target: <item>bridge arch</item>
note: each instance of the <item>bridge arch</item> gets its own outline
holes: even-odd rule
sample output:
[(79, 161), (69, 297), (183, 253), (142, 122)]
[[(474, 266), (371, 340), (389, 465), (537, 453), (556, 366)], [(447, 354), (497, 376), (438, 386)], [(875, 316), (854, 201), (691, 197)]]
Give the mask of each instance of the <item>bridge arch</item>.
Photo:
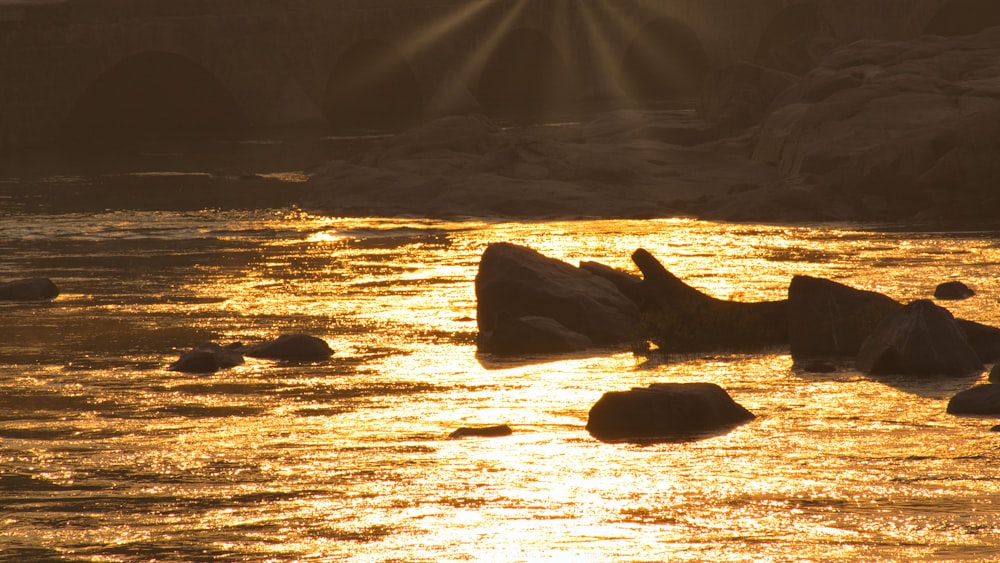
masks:
[(643, 102), (669, 101), (695, 97), (700, 94), (703, 82), (711, 66), (702, 42), (695, 31), (685, 23), (672, 17), (661, 17), (645, 23), (628, 43), (623, 57), (621, 71), (621, 86), (634, 101)]
[(801, 76), (813, 69), (829, 51), (836, 42), (833, 27), (823, 14), (820, 6), (812, 3), (801, 3), (785, 7), (774, 16), (765, 29), (758, 44), (754, 60), (756, 64)]
[(550, 37), (543, 32), (527, 27), (517, 27), (507, 32), (499, 41), (486, 60), (474, 90), (474, 95), (484, 111), (492, 115), (514, 118), (532, 118), (561, 113), (569, 109), (573, 99), (574, 83), (565, 58)]
[(1000, 25), (1000, 3), (995, 0), (949, 0), (934, 16), (924, 29), (924, 34), (947, 36), (956, 36), (976, 33), (995, 26)]
[(354, 128), (396, 128), (413, 124), (421, 116), (424, 106), (422, 91), (412, 66), (400, 52), (390, 43), (376, 39), (362, 39), (346, 49), (340, 56), (331, 71), (324, 91), (321, 109), (330, 124), (335, 127)]
[(231, 93), (205, 68), (188, 57), (170, 52), (150, 50), (127, 56), (103, 71), (75, 101), (63, 126), (64, 137), (71, 140), (91, 140), (109, 142), (126, 142), (177, 137), (214, 136), (241, 129), (246, 125), (246, 117)]

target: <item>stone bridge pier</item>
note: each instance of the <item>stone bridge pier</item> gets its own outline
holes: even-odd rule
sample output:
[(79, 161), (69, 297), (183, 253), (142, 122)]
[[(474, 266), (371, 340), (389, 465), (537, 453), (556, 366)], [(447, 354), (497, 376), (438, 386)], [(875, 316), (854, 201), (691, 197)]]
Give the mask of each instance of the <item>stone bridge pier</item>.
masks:
[(806, 72), (832, 44), (870, 37), (907, 38), (926, 32), (957, 33), (1000, 22), (1000, 3), (993, 0), (529, 0), (57, 0), (18, 0), (0, 5), (0, 147), (178, 134), (237, 131), (248, 128), (316, 124), (335, 128), (400, 127), (436, 115), (472, 111), (537, 118), (594, 107), (695, 99), (708, 72), (743, 59), (798, 74)]

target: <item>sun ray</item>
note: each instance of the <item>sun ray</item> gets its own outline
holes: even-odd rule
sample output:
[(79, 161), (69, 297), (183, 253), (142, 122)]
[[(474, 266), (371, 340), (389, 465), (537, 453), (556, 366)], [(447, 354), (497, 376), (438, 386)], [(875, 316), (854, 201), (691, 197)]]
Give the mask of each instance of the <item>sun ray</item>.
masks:
[(474, 83), (474, 77), (478, 70), (482, 69), (504, 37), (514, 26), (529, 0), (517, 0), (515, 6), (509, 10), (476, 49), (461, 63), (456, 72), (456, 76), (466, 84), (470, 85)]
[(590, 2), (580, 4), (580, 12), (584, 20), (584, 30), (588, 42), (589, 52), (594, 54), (596, 58), (596, 66), (592, 69), (594, 84), (594, 92), (588, 94), (600, 99), (605, 97), (616, 104), (625, 98), (625, 94), (618, 80), (620, 62), (615, 55), (609, 33), (606, 27), (600, 24)]
[(498, 0), (474, 0), (461, 5), (456, 9), (437, 18), (428, 25), (420, 27), (403, 38), (399, 43), (399, 47), (402, 52), (411, 56), (423, 52), (436, 42), (450, 35), (460, 28), (473, 22), (476, 18), (485, 13), (487, 9), (498, 2)]

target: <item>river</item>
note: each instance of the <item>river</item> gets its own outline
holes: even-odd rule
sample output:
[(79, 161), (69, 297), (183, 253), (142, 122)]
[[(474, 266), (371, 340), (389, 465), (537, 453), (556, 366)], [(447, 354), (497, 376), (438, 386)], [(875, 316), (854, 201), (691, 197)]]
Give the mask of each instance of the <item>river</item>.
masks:
[[(720, 299), (781, 299), (795, 273), (826, 277), (905, 300), (929, 297), (937, 283), (958, 278), (978, 290), (978, 297), (948, 306), (960, 317), (1000, 325), (1000, 232), (911, 232), (897, 226), (719, 224), (686, 219), (518, 222), (315, 216), (291, 204), (302, 173), (295, 163), (252, 175), (219, 172), (220, 164), (154, 167), (140, 164), (111, 172), (24, 159), (0, 181), (0, 279), (47, 275), (63, 290), (53, 303), (0, 305), (0, 561), (372, 561), (993, 561), (1000, 545), (1000, 448), (993, 420), (947, 416), (947, 399), (979, 379), (872, 379), (845, 367), (826, 375), (796, 370), (786, 349), (760, 354), (640, 358), (625, 349), (602, 350), (592, 356), (549, 359), (477, 357), (474, 281), (480, 254), (491, 241), (514, 241), (571, 263), (589, 259), (632, 271), (628, 256), (639, 247), (648, 249), (679, 277)], [(686, 443), (636, 445), (599, 443), (585, 431), (588, 411), (604, 392), (669, 381), (717, 382), (759, 418), (722, 436)], [(326, 339), (336, 352), (329, 362), (299, 366), (255, 360), (214, 375), (186, 375), (164, 370), (181, 352), (203, 341), (254, 342), (299, 331)], [(508, 423), (515, 433), (504, 438), (450, 440), (457, 427)], [(234, 203), (249, 188), (260, 204), (248, 209)]]

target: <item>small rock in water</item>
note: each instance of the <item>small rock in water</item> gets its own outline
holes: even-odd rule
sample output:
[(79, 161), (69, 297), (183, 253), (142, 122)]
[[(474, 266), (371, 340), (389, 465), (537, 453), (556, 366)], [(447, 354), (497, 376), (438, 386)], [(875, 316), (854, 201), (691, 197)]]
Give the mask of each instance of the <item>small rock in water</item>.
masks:
[(939, 300), (962, 300), (970, 298), (976, 295), (976, 292), (963, 283), (958, 281), (953, 281), (940, 284), (935, 290), (934, 297)]
[(514, 431), (507, 425), (499, 425), (495, 426), (474, 428), (476, 427), (463, 427), (456, 430), (449, 435), (450, 438), (455, 439), (470, 437), (502, 437), (512, 435)]
[(301, 361), (306, 362), (327, 360), (333, 355), (333, 351), (324, 340), (312, 336), (301, 334), (289, 334), (280, 336), (275, 340), (244, 348), (244, 354), (250, 357), (264, 359), (290, 361)]
[(242, 346), (239, 342), (223, 347), (213, 342), (209, 342), (198, 346), (184, 354), (167, 368), (170, 371), (175, 371), (185, 373), (214, 373), (222, 369), (233, 367), (244, 363), (244, 359), (239, 350)]
[(45, 301), (53, 299), (59, 295), (59, 290), (55, 284), (49, 278), (32, 278), (11, 281), (4, 283), (0, 283), (0, 301)]

